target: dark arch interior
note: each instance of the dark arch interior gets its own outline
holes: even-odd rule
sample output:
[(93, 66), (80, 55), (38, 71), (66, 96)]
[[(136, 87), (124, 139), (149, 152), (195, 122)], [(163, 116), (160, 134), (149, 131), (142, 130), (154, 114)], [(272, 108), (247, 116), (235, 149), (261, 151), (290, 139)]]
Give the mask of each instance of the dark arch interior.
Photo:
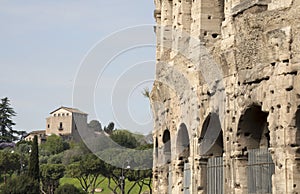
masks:
[(171, 147), (170, 136), (170, 132), (167, 128), (164, 132), (163, 137), (164, 149), (164, 153), (171, 152)]
[(204, 122), (199, 140), (200, 148), (201, 155), (214, 156), (218, 156), (222, 155), (223, 151), (223, 134), (220, 121), (218, 114), (214, 113), (210, 113)]
[(158, 158), (158, 139), (156, 136), (155, 141), (155, 151), (154, 149), (155, 153), (155, 157)]
[(179, 158), (185, 158), (189, 157), (190, 154), (189, 137), (188, 131), (186, 126), (183, 122), (179, 127), (178, 133), (177, 136), (176, 147), (177, 153), (179, 156)]
[(266, 148), (270, 146), (269, 143), (270, 138), (267, 121), (268, 113), (261, 110), (261, 106), (251, 106), (251, 107), (246, 110), (246, 111), (241, 117), (239, 121), (237, 134), (238, 140), (238, 146), (245, 150), (261, 148)]

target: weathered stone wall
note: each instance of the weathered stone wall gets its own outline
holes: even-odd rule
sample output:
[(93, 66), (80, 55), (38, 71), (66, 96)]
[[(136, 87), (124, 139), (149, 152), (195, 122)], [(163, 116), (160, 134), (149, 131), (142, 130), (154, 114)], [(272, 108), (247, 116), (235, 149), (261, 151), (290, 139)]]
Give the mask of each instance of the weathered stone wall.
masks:
[(224, 193), (248, 193), (247, 167), (248, 153), (250, 149), (267, 148), (271, 154), (275, 167), (275, 172), (272, 176), (272, 193), (300, 193), (300, 164), (299, 160), (300, 132), (300, 76), (298, 72), (300, 59), (300, 0), (156, 0), (155, 16), (157, 23), (156, 31), (157, 37), (157, 64), (156, 79), (151, 95), (152, 108), (154, 113), (155, 122), (153, 134), (155, 147), (154, 152), (154, 178), (153, 189), (154, 193), (181, 193), (185, 190), (183, 165), (188, 162), (191, 167), (191, 181), (188, 186), (190, 193), (207, 193), (207, 160), (212, 157), (223, 156), (224, 166)]

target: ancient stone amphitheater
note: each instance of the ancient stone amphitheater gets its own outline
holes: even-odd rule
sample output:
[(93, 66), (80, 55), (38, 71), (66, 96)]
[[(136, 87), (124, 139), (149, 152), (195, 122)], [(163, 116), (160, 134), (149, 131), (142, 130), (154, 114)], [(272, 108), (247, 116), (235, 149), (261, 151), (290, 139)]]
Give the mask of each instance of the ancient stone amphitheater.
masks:
[(300, 77), (299, 73), (300, 61), (300, 0), (155, 0), (156, 8), (154, 13), (157, 24), (155, 29), (157, 36), (157, 51), (156, 78), (150, 98), (155, 120), (153, 135), (154, 139), (154, 177), (153, 192), (158, 194), (171, 193), (206, 193), (210, 194), (235, 193), (239, 194), (250, 193), (300, 193)]

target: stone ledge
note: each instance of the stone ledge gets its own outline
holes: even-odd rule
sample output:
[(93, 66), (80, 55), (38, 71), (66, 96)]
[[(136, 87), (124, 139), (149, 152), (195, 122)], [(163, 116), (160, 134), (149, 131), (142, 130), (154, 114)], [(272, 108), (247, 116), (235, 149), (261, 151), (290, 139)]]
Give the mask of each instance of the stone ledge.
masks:
[(268, 0), (246, 0), (248, 1), (244, 1), (234, 7), (233, 7), (231, 11), (233, 16), (237, 15), (242, 12), (256, 5), (261, 6), (267, 6), (270, 1)]

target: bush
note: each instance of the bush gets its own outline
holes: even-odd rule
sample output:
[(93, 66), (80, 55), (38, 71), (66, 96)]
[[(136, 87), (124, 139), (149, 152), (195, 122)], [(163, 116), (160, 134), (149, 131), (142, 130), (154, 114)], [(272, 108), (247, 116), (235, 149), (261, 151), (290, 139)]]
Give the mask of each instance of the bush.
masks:
[(58, 187), (58, 189), (56, 189), (55, 194), (85, 194), (85, 192), (79, 189), (73, 185), (71, 184), (65, 184), (63, 185)]
[(35, 180), (25, 175), (19, 175), (21, 176), (17, 176), (9, 180), (8, 180), (6, 184), (2, 185), (1, 190), (1, 194), (39, 194), (39, 183)]

